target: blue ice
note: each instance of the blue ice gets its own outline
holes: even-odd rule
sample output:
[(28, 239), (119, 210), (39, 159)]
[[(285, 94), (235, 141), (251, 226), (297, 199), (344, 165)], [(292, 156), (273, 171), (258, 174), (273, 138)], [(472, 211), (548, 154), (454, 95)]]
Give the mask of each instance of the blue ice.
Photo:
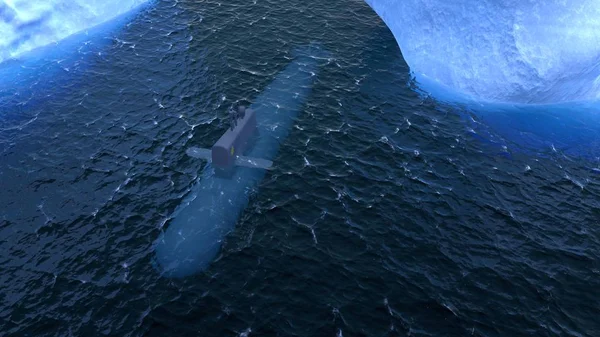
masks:
[[(478, 134), (476, 138), (488, 140), (500, 138), (504, 147), (513, 150), (541, 153), (558, 153), (599, 161), (600, 151), (600, 1), (593, 0), (366, 0), (392, 32), (419, 88), (425, 95), (431, 95), (440, 102), (460, 105), (459, 111), (466, 111), (465, 120), (469, 128), (479, 133), (483, 124), (491, 133), (486, 135)], [(470, 116), (476, 116), (476, 122)]]
[(15, 0), (0, 0), (0, 63), (8, 59), (15, 58), (35, 49), (58, 42), (70, 36), (101, 24), (137, 8), (149, 0)]
[(389, 27), (402, 51), (402, 55), (417, 79), (424, 83), (435, 83), (445, 87), (447, 91), (470, 96), (484, 101), (522, 103), (554, 103), (597, 100), (600, 96), (600, 1), (595, 0), (366, 0)]

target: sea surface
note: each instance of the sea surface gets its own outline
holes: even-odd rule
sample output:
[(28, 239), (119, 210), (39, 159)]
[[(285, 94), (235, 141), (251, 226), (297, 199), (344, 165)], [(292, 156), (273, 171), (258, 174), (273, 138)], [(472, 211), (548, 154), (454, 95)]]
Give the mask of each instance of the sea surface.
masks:
[[(424, 95), (411, 79), (410, 72), (390, 31), (363, 0), (164, 1), (157, 1), (123, 21), (119, 27), (76, 36), (29, 61), (8, 61), (0, 66), (0, 336), (587, 336), (600, 337), (600, 176), (596, 161), (557, 150), (537, 151), (495, 141), (502, 136), (467, 109)], [(203, 163), (184, 154), (189, 146), (209, 147), (227, 128), (226, 109), (234, 102), (250, 103), (291, 60), (293, 48), (315, 42), (331, 53), (294, 128), (233, 231), (226, 238), (219, 256), (205, 272), (179, 280), (162, 277), (152, 265), (154, 242), (169, 225), (170, 217), (197, 179)]]

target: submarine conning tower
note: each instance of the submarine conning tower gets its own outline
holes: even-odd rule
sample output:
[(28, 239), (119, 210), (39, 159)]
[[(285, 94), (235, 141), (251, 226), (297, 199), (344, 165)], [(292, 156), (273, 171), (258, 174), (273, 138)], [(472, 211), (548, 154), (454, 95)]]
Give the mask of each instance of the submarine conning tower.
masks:
[(211, 157), (213, 165), (217, 168), (225, 170), (231, 169), (235, 163), (236, 157), (243, 155), (247, 148), (249, 141), (256, 131), (256, 116), (254, 110), (246, 108), (240, 105), (231, 120), (232, 125), (227, 130), (213, 146), (211, 152)]

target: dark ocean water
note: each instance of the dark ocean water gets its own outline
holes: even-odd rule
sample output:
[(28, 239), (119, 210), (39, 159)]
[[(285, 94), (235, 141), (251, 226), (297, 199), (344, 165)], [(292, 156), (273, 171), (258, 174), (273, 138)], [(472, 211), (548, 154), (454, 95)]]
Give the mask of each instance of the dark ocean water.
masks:
[[(120, 27), (73, 38), (40, 60), (0, 65), (0, 207), (0, 336), (581, 336), (600, 336), (600, 176), (589, 159), (554, 151), (534, 153), (493, 141), (501, 136), (468, 111), (419, 94), (392, 34), (363, 0), (306, 1), (159, 1), (129, 18)], [(164, 279), (152, 266), (153, 244), (197, 178), (202, 163), (183, 154), (188, 146), (209, 146), (226, 130), (225, 111), (233, 101), (251, 102), (289, 61), (293, 48), (316, 41), (331, 53), (294, 128), (275, 160), (276, 168), (267, 174), (233, 232), (228, 235), (219, 256), (206, 272), (183, 279)]]

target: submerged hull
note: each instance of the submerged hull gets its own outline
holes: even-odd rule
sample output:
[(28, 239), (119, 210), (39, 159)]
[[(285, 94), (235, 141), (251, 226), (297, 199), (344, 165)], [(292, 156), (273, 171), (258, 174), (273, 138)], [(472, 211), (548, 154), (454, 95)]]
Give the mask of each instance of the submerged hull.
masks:
[[(173, 277), (184, 277), (206, 269), (219, 252), (223, 238), (234, 228), (242, 212), (248, 204), (250, 191), (261, 181), (265, 174), (263, 169), (243, 167), (236, 167), (232, 175), (227, 178), (216, 174), (213, 165), (209, 163), (204, 167), (201, 175), (183, 204), (178, 207), (169, 226), (156, 243), (155, 263), (163, 275)], [(250, 157), (273, 160), (277, 154), (280, 146), (291, 130), (295, 119), (309, 95), (318, 69), (318, 59), (314, 57), (318, 49), (312, 46), (298, 52), (295, 58), (254, 101), (250, 108), (256, 112), (256, 119), (258, 136), (246, 154)]]

